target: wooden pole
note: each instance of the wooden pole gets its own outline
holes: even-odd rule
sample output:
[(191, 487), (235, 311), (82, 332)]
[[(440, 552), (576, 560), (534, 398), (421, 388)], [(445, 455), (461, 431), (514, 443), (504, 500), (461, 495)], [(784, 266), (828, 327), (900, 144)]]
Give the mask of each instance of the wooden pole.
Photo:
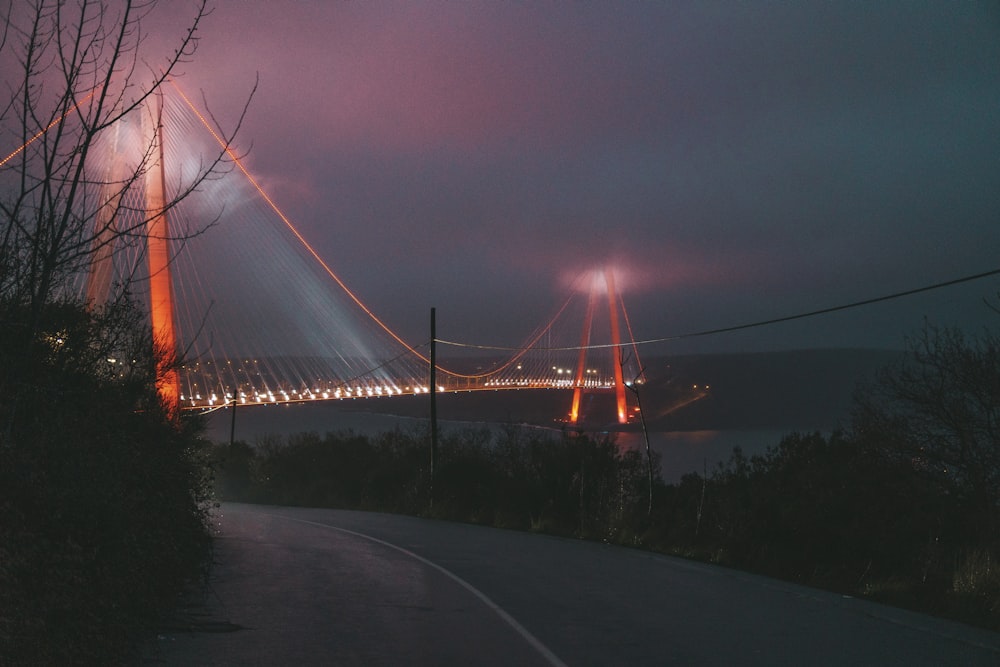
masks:
[(234, 446), (234, 440), (236, 421), (236, 412), (238, 400), (238, 388), (234, 388), (233, 391), (232, 414), (231, 424), (230, 441), (230, 447)]
[[(638, 381), (643, 375), (643, 369), (640, 368), (639, 373), (628, 387), (634, 394), (642, 428), (644, 440), (647, 466), (648, 488), (648, 493), (647, 516), (651, 516), (653, 497), (653, 469), (650, 444), (648, 431), (644, 413), (642, 409), (641, 400), (638, 385)], [(619, 362), (622, 374), (625, 362), (624, 355), (624, 350), (622, 350)]]
[(435, 308), (432, 307), (430, 317), (431, 336), (430, 345), (430, 413), (431, 445), (430, 468), (430, 505), (433, 509), (435, 465), (438, 443), (436, 397), (437, 390), (436, 367), (436, 325)]

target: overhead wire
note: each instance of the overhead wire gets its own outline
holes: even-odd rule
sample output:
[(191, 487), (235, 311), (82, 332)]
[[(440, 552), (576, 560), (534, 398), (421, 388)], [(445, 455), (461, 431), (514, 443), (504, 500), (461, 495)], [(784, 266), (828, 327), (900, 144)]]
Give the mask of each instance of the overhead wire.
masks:
[[(1000, 275), (1000, 268), (916, 288), (806, 312), (731, 326), (614, 344), (602, 344), (583, 346), (540, 347), (534, 349), (541, 350), (562, 351), (624, 347), (631, 345), (647, 345), (727, 333), (813, 317), (896, 299), (994, 276)], [(524, 348), (466, 343), (441, 339), (434, 339), (439, 344), (470, 349), (505, 351), (519, 351)]]

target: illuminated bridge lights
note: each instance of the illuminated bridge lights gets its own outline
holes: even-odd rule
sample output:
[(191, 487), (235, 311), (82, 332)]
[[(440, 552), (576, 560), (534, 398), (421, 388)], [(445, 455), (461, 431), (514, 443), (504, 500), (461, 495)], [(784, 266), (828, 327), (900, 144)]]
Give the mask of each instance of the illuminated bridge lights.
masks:
[[(185, 409), (215, 409), (235, 404), (248, 405), (271, 405), (322, 400), (336, 400), (374, 398), (408, 395), (418, 396), (430, 393), (430, 386), (415, 383), (407, 384), (383, 380), (367, 382), (363, 379), (346, 385), (336, 378), (316, 378), (308, 384), (291, 385), (280, 381), (268, 386), (268, 373), (232, 373), (240, 362), (202, 360), (186, 365), (184, 374), (187, 390), (179, 395)], [(591, 391), (614, 390), (614, 379), (597, 368), (585, 368), (580, 379), (568, 367), (556, 365), (542, 375), (526, 374), (523, 368), (509, 376), (475, 380), (464, 378), (453, 378), (437, 386), (437, 393), (451, 393), (484, 390), (556, 389), (562, 390), (581, 388)], [(217, 369), (230, 368), (229, 374), (219, 375)], [(255, 383), (249, 379), (254, 376), (262, 378)], [(236, 390), (237, 400), (232, 399)]]

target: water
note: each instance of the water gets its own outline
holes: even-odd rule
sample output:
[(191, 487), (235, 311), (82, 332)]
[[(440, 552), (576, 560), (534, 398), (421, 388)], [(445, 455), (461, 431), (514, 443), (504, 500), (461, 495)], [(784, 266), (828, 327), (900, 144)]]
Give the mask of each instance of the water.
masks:
[[(282, 436), (303, 432), (316, 432), (320, 434), (345, 430), (351, 430), (368, 436), (398, 428), (404, 431), (420, 428), (428, 420), (344, 409), (342, 402), (326, 402), (253, 406), (237, 409), (235, 438), (253, 444), (264, 436), (275, 435)], [(229, 441), (232, 422), (232, 411), (225, 409), (210, 414), (208, 418), (208, 437), (214, 441)]]
[[(270, 435), (282, 436), (309, 431), (320, 433), (348, 430), (367, 435), (398, 429), (404, 432), (417, 432), (427, 427), (428, 419), (347, 410), (344, 403), (324, 402), (320, 403), (276, 405), (238, 409), (235, 435), (237, 439), (252, 443)], [(650, 433), (650, 447), (661, 455), (661, 473), (666, 483), (677, 483), (685, 473), (709, 471), (728, 459), (734, 447), (740, 447), (747, 456), (764, 453), (768, 447), (775, 446), (793, 429), (714, 430), (659, 432)], [(208, 437), (214, 441), (229, 441), (232, 413), (228, 410), (219, 410), (208, 416)], [(617, 433), (619, 445), (644, 451), (644, 441), (641, 432)], [(442, 421), (439, 426), (443, 430), (486, 427), (498, 429), (507, 426), (500, 424)], [(540, 427), (524, 427), (557, 433), (556, 429)]]

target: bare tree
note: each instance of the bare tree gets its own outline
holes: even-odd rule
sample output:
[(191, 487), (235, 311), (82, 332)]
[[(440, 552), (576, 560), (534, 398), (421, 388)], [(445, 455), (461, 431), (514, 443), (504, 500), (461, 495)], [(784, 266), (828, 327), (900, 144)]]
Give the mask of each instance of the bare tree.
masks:
[[(207, 553), (207, 485), (196, 457), (198, 420), (180, 420), (155, 391), (164, 354), (154, 351), (157, 340), (144, 311), (130, 303), (126, 274), (114, 300), (94, 309), (77, 288), (95, 256), (105, 257), (159, 235), (161, 250), (175, 231), (156, 232), (156, 223), (209, 178), (228, 170), (229, 145), (243, 115), (229, 133), (215, 127), (221, 145), (163, 193), (162, 95), (196, 47), (196, 34), (208, 11), (203, 0), (9, 0), (0, 2), (0, 505), (5, 515), (0, 527), (0, 664), (120, 664), (130, 652), (128, 633), (143, 633), (184, 582), (198, 573)], [(179, 6), (191, 8), (191, 18), (162, 57), (149, 35), (158, 17), (176, 19)], [(117, 142), (131, 133), (132, 152), (119, 152)], [(180, 229), (180, 241), (199, 229)]]
[[(41, 309), (89, 264), (95, 253), (109, 254), (126, 242), (141, 240), (151, 219), (162, 211), (137, 212), (123, 195), (143, 180), (157, 159), (157, 139), (147, 139), (134, 162), (108, 171), (95, 156), (102, 143), (113, 142), (124, 121), (145, 115), (144, 121), (155, 126), (161, 122), (157, 99), (197, 46), (197, 32), (208, 12), (206, 0), (193, 3), (190, 21), (166, 55), (151, 56), (146, 25), (151, 20), (158, 1), (102, 0), (14, 0), (5, 12), (0, 40), (0, 64), (6, 75), (0, 95), (0, 145), (12, 146), (0, 155), (0, 320), (21, 330), (25, 341), (36, 335)], [(207, 159), (162, 204), (163, 211), (174, 208), (203, 182), (227, 168), (228, 145), (242, 121), (242, 113), (231, 132), (219, 132), (225, 145)], [(181, 230), (185, 236), (198, 230)]]
[(897, 459), (918, 471), (932, 476), (994, 517), (1000, 501), (1000, 338), (988, 330), (977, 336), (969, 336), (956, 329), (940, 328), (927, 324), (921, 332), (910, 340), (908, 353), (898, 363), (884, 369), (874, 383), (859, 392), (853, 430), (877, 453)]

